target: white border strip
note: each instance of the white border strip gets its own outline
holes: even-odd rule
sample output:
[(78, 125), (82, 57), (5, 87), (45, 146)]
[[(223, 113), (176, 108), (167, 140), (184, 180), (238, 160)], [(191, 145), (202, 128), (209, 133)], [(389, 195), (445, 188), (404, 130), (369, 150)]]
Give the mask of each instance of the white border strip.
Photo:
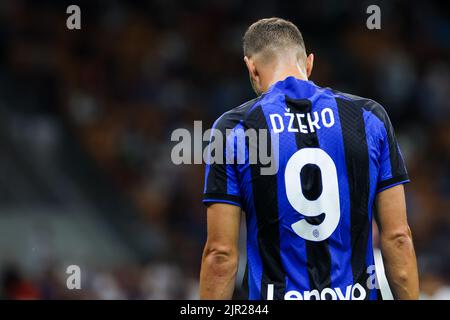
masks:
[(377, 279), (381, 294), (383, 300), (394, 300), (393, 295), (390, 289), (385, 273), (382, 255), (380, 249), (374, 249), (375, 268), (376, 274)]

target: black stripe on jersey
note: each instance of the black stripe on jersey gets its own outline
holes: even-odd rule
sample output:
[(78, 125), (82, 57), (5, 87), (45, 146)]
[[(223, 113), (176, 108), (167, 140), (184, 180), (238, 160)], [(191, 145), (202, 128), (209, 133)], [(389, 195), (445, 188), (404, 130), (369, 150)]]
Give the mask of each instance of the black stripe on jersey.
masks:
[(381, 291), (380, 289), (376, 289), (376, 293), (377, 295), (376, 300), (381, 301), (383, 300), (382, 293), (381, 295)]
[(239, 196), (229, 195), (231, 194), (226, 194), (226, 190), (220, 193), (205, 193), (203, 196), (203, 200), (211, 200), (209, 199), (216, 200), (224, 200), (233, 202), (239, 204), (241, 204), (241, 199)]
[(345, 156), (348, 179), (350, 199), (350, 210), (351, 242), (352, 254), (351, 261), (354, 283), (359, 283), (365, 287), (368, 276), (366, 270), (366, 258), (368, 239), (370, 232), (370, 226), (368, 216), (368, 207), (370, 184), (368, 150), (362, 104), (358, 106), (357, 102), (336, 98), (344, 144)]
[(378, 190), (381, 190), (385, 188), (386, 187), (391, 186), (397, 183), (403, 182), (409, 179), (408, 175), (406, 174), (402, 174), (404, 175), (397, 176), (390, 179), (384, 181), (378, 184)]
[[(407, 176), (403, 180), (408, 180), (406, 168), (402, 159), (400, 159), (400, 151), (399, 153), (397, 142), (392, 124), (387, 113), (384, 108), (373, 100), (367, 100), (364, 107), (365, 110), (370, 111), (383, 123), (386, 131), (389, 147), (390, 162), (391, 168), (391, 173), (393, 177), (400, 176)], [(379, 188), (383, 188), (380, 185)]]
[[(333, 93), (346, 97), (351, 100), (364, 107), (364, 109), (371, 112), (383, 123), (386, 130), (389, 146), (390, 159), (391, 169), (391, 173), (393, 177), (400, 176), (407, 176), (404, 180), (408, 180), (406, 167), (404, 165), (404, 161), (400, 157), (400, 152), (398, 151), (398, 147), (397, 142), (392, 124), (388, 115), (386, 111), (380, 104), (373, 100), (358, 96), (346, 93), (343, 93), (333, 89), (329, 88)], [(381, 189), (380, 185), (378, 188)]]
[[(331, 258), (328, 240), (318, 242), (305, 240), (306, 244), (307, 260), (307, 267), (310, 284), (310, 290), (316, 289), (320, 291), (331, 286)], [(306, 166), (302, 169), (301, 176), (302, 189), (306, 197), (309, 194), (316, 198), (321, 195), (321, 190), (315, 190), (321, 187), (320, 175), (317, 175), (317, 171), (314, 166)], [(296, 143), (299, 150), (303, 148), (319, 148), (319, 143), (316, 131), (308, 133), (296, 133)], [(311, 100), (305, 99), (294, 100), (285, 95), (286, 104), (291, 110), (292, 113), (298, 113), (303, 114), (310, 113), (312, 108)], [(312, 218), (304, 217), (311, 223), (320, 223), (319, 217)], [(296, 123), (297, 128), (300, 132), (299, 124)], [(310, 182), (314, 179), (314, 183)], [(305, 169), (309, 172), (304, 172)], [(310, 179), (305, 179), (306, 176)]]
[[(261, 299), (267, 299), (267, 290), (268, 284), (273, 284), (274, 288), (273, 299), (283, 299), (285, 291), (285, 271), (281, 261), (280, 246), (279, 219), (278, 210), (277, 175), (261, 175), (261, 169), (262, 165), (257, 160), (257, 164), (250, 165), (251, 170), (253, 194), (258, 232), (257, 236), (260, 254), (262, 262)], [(248, 127), (270, 130), (261, 106), (256, 106), (248, 118)], [(271, 141), (269, 137), (267, 150), (271, 150)]]

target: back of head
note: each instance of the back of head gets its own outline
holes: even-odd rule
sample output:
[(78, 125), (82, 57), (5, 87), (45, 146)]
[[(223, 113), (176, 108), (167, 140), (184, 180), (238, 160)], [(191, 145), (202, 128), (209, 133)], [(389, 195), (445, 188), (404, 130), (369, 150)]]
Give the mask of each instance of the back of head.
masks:
[(247, 30), (243, 38), (243, 45), (244, 55), (249, 58), (256, 55), (259, 55), (266, 60), (272, 58), (278, 54), (294, 50), (297, 55), (298, 59), (306, 60), (306, 54), (305, 47), (302, 35), (298, 28), (291, 22), (283, 19), (274, 17), (259, 20), (251, 25)]

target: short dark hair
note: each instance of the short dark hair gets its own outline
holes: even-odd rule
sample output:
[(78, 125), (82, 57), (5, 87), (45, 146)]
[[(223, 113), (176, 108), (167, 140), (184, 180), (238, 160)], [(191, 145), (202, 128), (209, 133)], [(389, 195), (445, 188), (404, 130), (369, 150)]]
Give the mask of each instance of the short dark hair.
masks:
[(284, 19), (274, 17), (272, 18), (267, 18), (259, 20), (251, 25), (244, 34), (243, 41), (243, 45), (244, 55), (250, 57), (253, 55), (268, 49), (272, 51), (278, 49), (283, 49), (291, 46), (293, 47), (297, 46), (305, 51), (304, 41), (301, 33), (297, 27), (291, 22)]

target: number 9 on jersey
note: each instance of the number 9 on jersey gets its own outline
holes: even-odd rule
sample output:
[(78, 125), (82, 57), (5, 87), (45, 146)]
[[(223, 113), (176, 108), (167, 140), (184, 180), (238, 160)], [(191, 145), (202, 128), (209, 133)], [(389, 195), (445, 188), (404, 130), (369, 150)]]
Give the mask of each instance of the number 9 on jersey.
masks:
[[(302, 219), (292, 224), (291, 226), (294, 232), (299, 236), (304, 239), (312, 241), (323, 241), (330, 237), (337, 227), (340, 219), (340, 209), (338, 179), (337, 174), (336, 167), (331, 157), (324, 151), (318, 148), (303, 148), (294, 153), (289, 160), (286, 166), (285, 173), (285, 183), (287, 198), (293, 208), (299, 213), (307, 217), (317, 217), (324, 214), (324, 218), (322, 222), (317, 225), (309, 223), (306, 219)], [(314, 200), (308, 200), (303, 193), (301, 179), (301, 169), (308, 164), (315, 164), (320, 170), (322, 182), (322, 191), (319, 197)], [(320, 183), (320, 181), (313, 181), (313, 183)]]

